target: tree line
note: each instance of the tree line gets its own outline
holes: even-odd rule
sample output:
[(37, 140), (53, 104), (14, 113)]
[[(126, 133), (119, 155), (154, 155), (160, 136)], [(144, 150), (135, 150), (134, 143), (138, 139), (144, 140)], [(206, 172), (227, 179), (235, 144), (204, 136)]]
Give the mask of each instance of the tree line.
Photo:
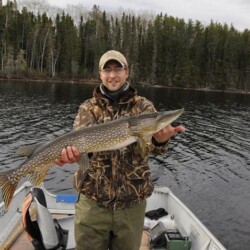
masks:
[(70, 15), (64, 12), (60, 13), (53, 19), (45, 13), (33, 13), (25, 7), (18, 11), (16, 2), (8, 1), (5, 6), (0, 6), (0, 78), (60, 79), (83, 80), (89, 81), (98, 79), (98, 64), (100, 56), (109, 49), (116, 49), (125, 54), (128, 60), (131, 74), (130, 79), (133, 83), (198, 88), (218, 89), (222, 90), (233, 89), (250, 91), (250, 32), (247, 28), (243, 31), (238, 31), (231, 25), (216, 23), (212, 21), (206, 27), (198, 21), (180, 19), (160, 13), (152, 17), (128, 14), (113, 15), (101, 10), (95, 4), (92, 9), (78, 20), (74, 20)]

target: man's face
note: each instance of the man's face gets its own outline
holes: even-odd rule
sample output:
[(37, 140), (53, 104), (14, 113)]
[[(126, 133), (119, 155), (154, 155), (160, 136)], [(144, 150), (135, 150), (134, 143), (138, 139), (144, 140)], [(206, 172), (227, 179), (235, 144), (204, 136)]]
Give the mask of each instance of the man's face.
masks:
[(129, 73), (128, 69), (124, 69), (120, 64), (119, 62), (115, 61), (108, 61), (105, 66), (103, 70), (100, 71), (100, 78), (102, 81), (102, 82), (109, 91), (115, 91), (121, 88), (126, 81), (129, 75)]

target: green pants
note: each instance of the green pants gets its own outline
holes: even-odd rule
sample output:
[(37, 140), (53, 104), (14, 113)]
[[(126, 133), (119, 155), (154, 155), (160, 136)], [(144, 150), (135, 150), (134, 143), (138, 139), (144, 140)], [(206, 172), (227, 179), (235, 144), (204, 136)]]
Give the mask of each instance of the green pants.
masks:
[(76, 250), (108, 250), (106, 249), (114, 250), (139, 250), (140, 246), (144, 222), (144, 217), (146, 205), (146, 201), (145, 201), (134, 207), (114, 210), (109, 210), (103, 207), (98, 206), (96, 202), (92, 201), (82, 194), (81, 193), (79, 199), (75, 206), (75, 230)]

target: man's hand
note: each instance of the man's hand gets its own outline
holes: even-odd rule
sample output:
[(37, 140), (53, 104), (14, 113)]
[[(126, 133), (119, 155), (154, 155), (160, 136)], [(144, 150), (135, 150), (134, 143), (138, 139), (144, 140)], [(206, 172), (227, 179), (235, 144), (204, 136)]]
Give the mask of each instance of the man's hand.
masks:
[(168, 126), (164, 128), (158, 132), (153, 135), (153, 136), (158, 143), (163, 143), (169, 140), (170, 138), (178, 133), (180, 133), (185, 132), (186, 128), (184, 126), (180, 126), (174, 127), (170, 125), (168, 125)]
[(63, 147), (60, 158), (55, 161), (55, 164), (62, 166), (66, 163), (76, 163), (78, 160), (80, 156), (80, 152), (78, 151), (76, 147), (72, 146), (68, 146), (64, 148)]

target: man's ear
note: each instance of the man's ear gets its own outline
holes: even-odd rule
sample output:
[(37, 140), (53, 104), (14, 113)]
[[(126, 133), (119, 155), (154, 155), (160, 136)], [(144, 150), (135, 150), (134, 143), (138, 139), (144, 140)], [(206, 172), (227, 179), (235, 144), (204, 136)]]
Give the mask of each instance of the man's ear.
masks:
[(129, 76), (129, 72), (130, 74), (129, 69), (129, 68), (126, 69), (127, 79)]

